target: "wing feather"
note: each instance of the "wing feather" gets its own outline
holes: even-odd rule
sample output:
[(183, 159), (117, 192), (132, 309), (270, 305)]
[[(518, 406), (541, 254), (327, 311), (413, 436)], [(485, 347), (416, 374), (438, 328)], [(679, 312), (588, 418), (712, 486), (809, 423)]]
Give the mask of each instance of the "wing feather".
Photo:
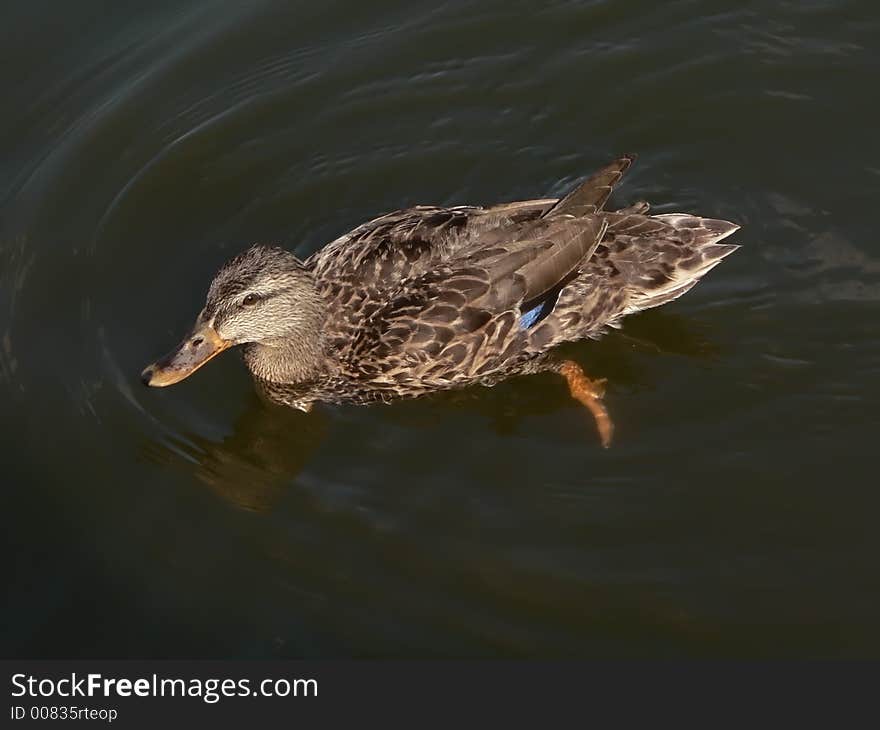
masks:
[(560, 200), (544, 215), (548, 217), (563, 214), (582, 216), (592, 214), (602, 210), (614, 187), (636, 159), (636, 154), (625, 154), (595, 173)]

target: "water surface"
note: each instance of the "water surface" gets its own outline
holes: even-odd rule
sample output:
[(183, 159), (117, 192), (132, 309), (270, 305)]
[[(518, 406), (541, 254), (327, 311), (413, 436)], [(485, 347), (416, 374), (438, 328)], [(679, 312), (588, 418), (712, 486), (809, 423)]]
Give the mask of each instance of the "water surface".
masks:
[[(0, 22), (0, 449), (6, 570), (0, 649), (3, 655), (45, 657), (664, 656), (875, 656), (880, 655), (876, 444), (880, 419), (880, 249), (874, 220), (880, 185), (877, 145), (878, 12), (869, 2), (678, 2), (428, 3), (38, 2), (4, 2)], [(683, 210), (738, 221), (740, 249), (679, 302), (627, 320), (624, 330), (568, 350), (591, 374), (607, 377), (617, 443), (604, 452), (589, 417), (552, 375), (391, 406), (320, 408), (309, 416), (261, 405), (238, 357), (228, 353), (181, 385), (161, 392), (141, 388), (139, 369), (178, 340), (199, 309), (212, 274), (225, 259), (253, 242), (280, 243), (304, 256), (369, 217), (415, 203), (484, 203), (557, 194), (619, 152), (642, 155), (614, 200), (651, 199), (659, 212)]]

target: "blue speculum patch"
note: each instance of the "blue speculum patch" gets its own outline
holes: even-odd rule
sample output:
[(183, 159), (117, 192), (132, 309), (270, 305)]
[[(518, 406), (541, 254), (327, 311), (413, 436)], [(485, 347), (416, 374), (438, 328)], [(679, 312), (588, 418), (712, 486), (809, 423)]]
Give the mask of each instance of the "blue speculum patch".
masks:
[(524, 329), (528, 329), (549, 314), (555, 303), (555, 297), (542, 302), (533, 308), (521, 315), (520, 322), (520, 326)]

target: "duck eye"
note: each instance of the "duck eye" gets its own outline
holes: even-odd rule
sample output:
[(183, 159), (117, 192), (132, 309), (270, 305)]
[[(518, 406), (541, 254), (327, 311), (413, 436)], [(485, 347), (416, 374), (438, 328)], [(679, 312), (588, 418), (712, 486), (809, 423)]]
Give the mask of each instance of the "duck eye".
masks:
[(251, 306), (258, 302), (260, 297), (254, 293), (248, 293), (244, 298), (241, 303), (245, 306)]

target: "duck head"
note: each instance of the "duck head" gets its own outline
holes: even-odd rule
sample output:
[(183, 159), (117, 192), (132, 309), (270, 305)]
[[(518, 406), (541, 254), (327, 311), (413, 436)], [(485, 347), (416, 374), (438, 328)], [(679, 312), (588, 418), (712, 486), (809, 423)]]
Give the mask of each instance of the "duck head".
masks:
[(191, 331), (176, 348), (144, 369), (141, 374), (142, 383), (154, 387), (165, 387), (183, 380), (221, 352), (237, 345), (247, 345), (257, 350), (278, 351), (288, 358), (315, 358), (315, 343), (320, 342), (323, 319), (322, 303), (312, 275), (293, 254), (280, 248), (256, 245), (232, 259), (217, 274), (210, 285), (205, 306), (199, 314)]

